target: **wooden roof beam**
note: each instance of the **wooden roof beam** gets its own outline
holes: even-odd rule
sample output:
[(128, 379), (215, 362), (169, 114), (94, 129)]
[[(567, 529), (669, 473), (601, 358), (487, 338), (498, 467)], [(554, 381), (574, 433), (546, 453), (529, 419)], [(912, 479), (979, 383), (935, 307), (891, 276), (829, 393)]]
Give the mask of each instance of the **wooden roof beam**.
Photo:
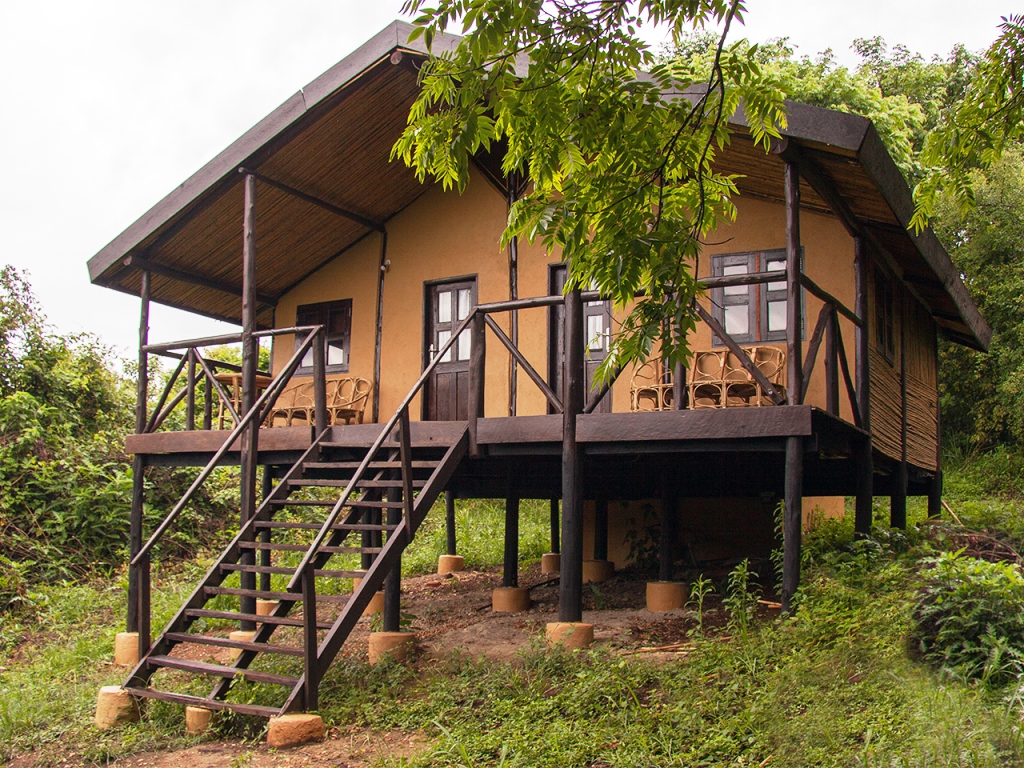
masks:
[[(241, 297), (242, 293), (242, 288), (226, 282), (176, 269), (150, 260), (142, 257), (131, 255), (122, 260), (125, 267), (132, 267), (175, 280)], [(258, 302), (268, 307), (276, 307), (278, 301), (275, 297), (257, 292), (256, 297)]]
[(239, 173), (253, 176), (259, 181), (299, 199), (357, 223), (381, 233), (385, 233), (385, 226), (381, 223), (335, 205), (283, 183), (270, 178), (250, 169), (239, 167)]

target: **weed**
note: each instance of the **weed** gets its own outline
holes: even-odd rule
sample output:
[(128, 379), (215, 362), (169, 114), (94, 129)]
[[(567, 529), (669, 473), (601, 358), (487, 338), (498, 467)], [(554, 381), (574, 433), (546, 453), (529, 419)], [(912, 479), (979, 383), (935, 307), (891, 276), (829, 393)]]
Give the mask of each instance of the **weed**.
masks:
[(697, 623), (696, 632), (703, 635), (704, 604), (706, 596), (713, 591), (713, 583), (711, 579), (705, 578), (701, 573), (691, 586), (690, 591), (691, 597), (687, 605), (691, 605), (695, 608)]
[(729, 623), (732, 628), (739, 632), (745, 642), (748, 638), (748, 631), (756, 612), (757, 601), (760, 595), (760, 589), (756, 582), (757, 574), (749, 569), (749, 559), (745, 559), (729, 574), (727, 594), (723, 603), (729, 615)]

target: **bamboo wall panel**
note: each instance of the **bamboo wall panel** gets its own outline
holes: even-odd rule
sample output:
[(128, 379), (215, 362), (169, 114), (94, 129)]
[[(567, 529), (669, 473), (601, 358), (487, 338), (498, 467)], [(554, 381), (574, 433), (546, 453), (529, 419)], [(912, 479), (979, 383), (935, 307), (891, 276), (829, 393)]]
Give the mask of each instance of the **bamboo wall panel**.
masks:
[(892, 365), (876, 351), (872, 337), (872, 346), (870, 354), (870, 396), (872, 444), (874, 449), (897, 461), (901, 459), (902, 449), (901, 387), (898, 367)]
[(908, 428), (907, 449), (908, 463), (921, 468), (932, 470), (936, 469), (937, 445), (937, 392), (934, 385), (934, 378), (930, 384), (908, 375), (907, 380), (907, 391), (908, 401), (907, 414)]

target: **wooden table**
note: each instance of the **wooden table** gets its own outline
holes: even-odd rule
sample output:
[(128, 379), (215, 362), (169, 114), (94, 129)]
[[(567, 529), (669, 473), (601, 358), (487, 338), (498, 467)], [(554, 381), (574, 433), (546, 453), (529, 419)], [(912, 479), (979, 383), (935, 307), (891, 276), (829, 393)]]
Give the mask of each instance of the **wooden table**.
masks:
[[(242, 376), (241, 372), (226, 371), (214, 373), (214, 378), (226, 388), (231, 399), (232, 406), (240, 416), (244, 415), (241, 411)], [(255, 398), (259, 397), (272, 383), (273, 377), (269, 375), (257, 373), (256, 378), (256, 389)], [(224, 403), (218, 399), (218, 429), (224, 429), (224, 422), (225, 412)]]

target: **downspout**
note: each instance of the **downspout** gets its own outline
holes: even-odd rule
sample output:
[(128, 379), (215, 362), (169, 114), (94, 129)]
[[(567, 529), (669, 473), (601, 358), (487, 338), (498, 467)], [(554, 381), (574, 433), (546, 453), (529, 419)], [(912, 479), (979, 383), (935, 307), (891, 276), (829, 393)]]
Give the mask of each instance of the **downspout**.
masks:
[(372, 392), (373, 396), (372, 413), (372, 423), (378, 423), (379, 417), (380, 383), (382, 340), (383, 306), (383, 299), (385, 276), (390, 264), (387, 258), (387, 231), (383, 230), (381, 236), (377, 295), (373, 379)]

